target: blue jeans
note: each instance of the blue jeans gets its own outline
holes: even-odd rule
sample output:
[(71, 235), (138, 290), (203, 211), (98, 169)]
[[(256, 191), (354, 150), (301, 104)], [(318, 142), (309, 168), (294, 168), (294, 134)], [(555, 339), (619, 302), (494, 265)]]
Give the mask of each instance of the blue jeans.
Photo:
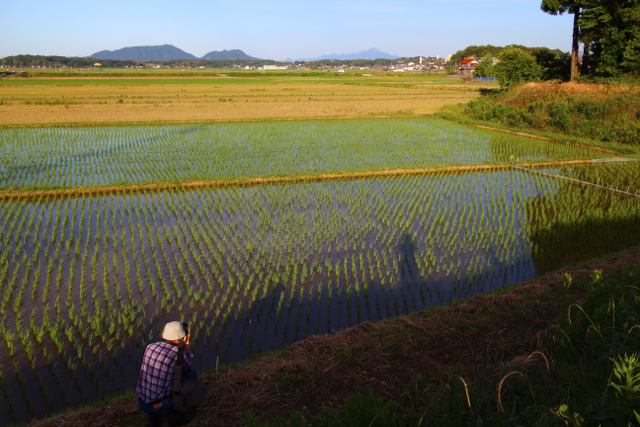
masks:
[[(160, 421), (161, 417), (171, 414), (172, 419), (180, 420), (186, 418), (186, 412), (174, 410), (172, 397), (170, 395), (163, 399), (160, 406), (156, 408), (152, 405), (148, 405), (138, 398), (138, 404), (141, 410), (147, 414), (153, 421)], [(182, 379), (183, 381), (188, 378), (197, 379), (197, 373), (194, 369), (182, 374)]]

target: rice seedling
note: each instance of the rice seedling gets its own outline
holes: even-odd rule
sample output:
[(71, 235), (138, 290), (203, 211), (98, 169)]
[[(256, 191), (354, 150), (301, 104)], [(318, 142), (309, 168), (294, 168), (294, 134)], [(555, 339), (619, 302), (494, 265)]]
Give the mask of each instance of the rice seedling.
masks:
[[(128, 364), (134, 367), (145, 344), (156, 339), (162, 323), (178, 318), (191, 323), (204, 369), (220, 358), (230, 363), (258, 351), (275, 349), (313, 333), (326, 333), (367, 320), (395, 316), (523, 281), (557, 265), (640, 244), (640, 204), (635, 200), (520, 171), (486, 173), (447, 174), (443, 172), (421, 177), (153, 193), (119, 191), (112, 196), (7, 200), (0, 203), (0, 332), (8, 355), (19, 369), (45, 361), (50, 369), (37, 378), (44, 388), (64, 389), (70, 385), (93, 387), (87, 395), (109, 395), (136, 384), (134, 376), (112, 374)], [(257, 124), (146, 128), (54, 129), (0, 131), (0, 159), (9, 159), (0, 171), (0, 187), (103, 185), (115, 182), (228, 178), (454, 164), (505, 162), (513, 153), (525, 160), (584, 158), (589, 155), (576, 148), (494, 135), (428, 119), (360, 122)], [(607, 164), (606, 171), (576, 168), (564, 171), (621, 186), (634, 184), (634, 166), (626, 165), (618, 170)], [(4, 396), (9, 408), (22, 398)], [(68, 404), (71, 397), (62, 391), (62, 400)]]
[[(187, 126), (78, 128), (74, 129), (25, 129), (0, 131), (0, 164), (6, 165), (0, 170), (0, 188), (21, 187), (81, 187), (127, 182), (132, 183), (190, 181), (206, 179), (233, 179), (250, 177), (375, 170), (390, 168), (413, 168), (446, 164), (457, 165), (492, 163), (510, 164), (513, 155), (523, 162), (556, 159), (584, 159), (590, 156), (589, 152), (573, 146), (555, 144), (469, 128), (439, 120), (425, 119), (364, 120), (345, 122), (304, 122), (252, 123)], [(69, 252), (74, 243), (67, 240), (64, 251)]]

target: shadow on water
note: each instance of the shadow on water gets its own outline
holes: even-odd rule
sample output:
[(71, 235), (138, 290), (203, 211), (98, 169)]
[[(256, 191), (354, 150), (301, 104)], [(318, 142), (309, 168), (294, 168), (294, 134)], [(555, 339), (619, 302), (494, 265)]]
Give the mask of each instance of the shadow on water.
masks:
[(640, 245), (640, 216), (638, 212), (639, 201), (634, 198), (612, 194), (598, 189), (594, 190), (582, 188), (568, 183), (559, 186), (557, 194), (552, 203), (548, 197), (538, 197), (529, 201), (526, 208), (529, 214), (529, 238), (531, 242), (531, 255), (537, 271), (540, 274), (556, 269), (564, 265), (597, 257), (635, 246)]
[(416, 262), (416, 256), (415, 243), (413, 237), (408, 233), (404, 233), (399, 241), (398, 248), (398, 254), (401, 260), (400, 277), (400, 286), (410, 286), (418, 282), (419, 277), (416, 277), (418, 270)]

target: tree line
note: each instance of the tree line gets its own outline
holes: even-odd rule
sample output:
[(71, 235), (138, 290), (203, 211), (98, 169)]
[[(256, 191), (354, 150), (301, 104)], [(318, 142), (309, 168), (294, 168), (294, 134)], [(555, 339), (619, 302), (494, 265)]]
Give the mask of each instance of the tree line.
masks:
[(462, 50), (457, 51), (452, 57), (450, 62), (454, 68), (457, 63), (468, 57), (475, 56), (480, 60), (473, 75), (480, 77), (497, 77), (496, 73), (501, 67), (495, 67), (494, 58), (498, 59), (502, 62), (506, 60), (513, 60), (517, 57), (524, 61), (523, 69), (531, 69), (535, 78), (545, 80), (569, 80), (571, 73), (571, 55), (558, 49), (550, 49), (546, 47), (527, 47), (515, 44), (502, 47), (490, 45), (470, 46)]
[[(158, 64), (171, 67), (188, 67), (197, 68), (203, 66), (209, 68), (231, 68), (235, 65), (243, 67), (260, 67), (266, 65), (300, 65), (312, 68), (338, 67), (342, 66), (349, 67), (358, 67), (381, 68), (388, 67), (402, 61), (406, 63), (411, 62), (419, 63), (420, 56), (392, 60), (388, 59), (382, 59), (368, 60), (364, 59), (346, 60), (328, 60), (281, 62), (267, 59), (255, 60), (240, 60), (236, 59), (214, 60), (203, 60), (177, 59), (162, 61), (146, 60), (142, 61), (101, 59), (82, 57), (75, 57), (36, 55), (15, 55), (3, 58), (5, 65), (24, 68), (45, 66), (49, 68), (83, 68), (92, 67), (96, 62), (107, 68), (119, 68), (141, 66), (147, 66), (151, 64)], [(422, 57), (428, 61), (437, 62), (436, 57)]]

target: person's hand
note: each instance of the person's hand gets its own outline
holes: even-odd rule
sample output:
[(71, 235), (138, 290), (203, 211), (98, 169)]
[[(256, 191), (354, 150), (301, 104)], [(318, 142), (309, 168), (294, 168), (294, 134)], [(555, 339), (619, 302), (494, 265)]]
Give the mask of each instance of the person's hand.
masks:
[(185, 338), (185, 345), (190, 345), (191, 330), (189, 327), (187, 334)]

